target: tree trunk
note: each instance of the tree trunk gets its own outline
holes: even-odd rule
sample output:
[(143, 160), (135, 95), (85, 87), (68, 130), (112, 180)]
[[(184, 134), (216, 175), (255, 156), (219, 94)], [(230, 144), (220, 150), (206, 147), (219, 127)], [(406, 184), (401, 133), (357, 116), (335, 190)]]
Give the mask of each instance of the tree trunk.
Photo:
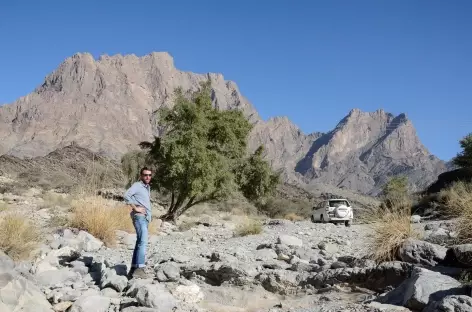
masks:
[(163, 221), (170, 222), (174, 224), (176, 223), (176, 220), (177, 218), (175, 214), (176, 213), (168, 212), (163, 215), (162, 215), (158, 218), (161, 219)]

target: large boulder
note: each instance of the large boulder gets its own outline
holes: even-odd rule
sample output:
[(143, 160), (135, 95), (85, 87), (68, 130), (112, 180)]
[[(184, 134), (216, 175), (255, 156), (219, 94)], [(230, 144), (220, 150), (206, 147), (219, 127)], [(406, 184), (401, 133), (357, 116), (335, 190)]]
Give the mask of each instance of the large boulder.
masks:
[(277, 243), (280, 244), (292, 247), (302, 247), (303, 243), (302, 240), (296, 237), (287, 235), (280, 235), (278, 238)]
[(80, 247), (83, 251), (90, 252), (99, 250), (103, 245), (104, 243), (100, 240), (96, 238), (92, 235), (87, 232), (81, 230), (77, 236), (77, 238), (80, 242)]
[(259, 266), (256, 264), (243, 262), (236, 259), (229, 262), (225, 261), (222, 262), (198, 263), (192, 265), (182, 266), (181, 269), (182, 275), (187, 278), (190, 278), (194, 275), (198, 275), (204, 277), (207, 283), (215, 286), (219, 286), (224, 283), (226, 283), (240, 286), (250, 284), (254, 281), (255, 276), (259, 273)]
[(102, 289), (108, 287), (110, 287), (114, 289), (119, 292), (121, 292), (127, 287), (128, 283), (128, 278), (124, 275), (126, 275), (126, 270), (124, 270), (124, 272), (119, 270), (115, 267), (113, 268), (103, 268), (101, 272), (100, 287)]
[(439, 301), (432, 301), (422, 312), (467, 312), (472, 311), (472, 297), (464, 295), (454, 295), (445, 297)]
[(148, 284), (152, 284), (153, 280), (151, 279), (131, 279), (128, 283), (127, 289), (125, 295), (129, 297), (136, 297), (137, 294), (140, 288), (141, 288)]
[(107, 312), (111, 302), (111, 299), (109, 298), (97, 295), (93, 295), (91, 296), (83, 296), (78, 299), (71, 307), (69, 311), (70, 312)]
[(175, 288), (172, 292), (172, 295), (176, 298), (184, 302), (189, 303), (197, 303), (203, 300), (204, 299), (204, 295), (199, 286), (195, 284), (190, 284), (192, 285), (180, 285)]
[(447, 249), (439, 245), (432, 244), (427, 242), (410, 238), (405, 241), (401, 246), (398, 251), (398, 255), (399, 259), (405, 262), (430, 266), (435, 266), (445, 258)]
[[(8, 272), (4, 272), (0, 273), (0, 311), (5, 312), (14, 312), (18, 311), (27, 312), (53, 312), (52, 307), (43, 294), (34, 284), (21, 276), (17, 275), (14, 271)], [(5, 261), (1, 262), (5, 264)]]
[(451, 295), (462, 295), (466, 293), (466, 288), (458, 281), (448, 276), (421, 268), (415, 268), (412, 273), (410, 278), (406, 279), (403, 283), (396, 288), (385, 295), (378, 298), (377, 301), (383, 303), (404, 306), (413, 310), (421, 311), (432, 301), (440, 301), (445, 297)]
[(275, 270), (266, 273), (262, 273), (257, 276), (257, 279), (266, 290), (270, 292), (279, 294), (284, 295), (295, 293), (297, 288), (300, 284), (303, 279), (303, 275), (297, 272), (286, 270)]
[(456, 266), (466, 268), (472, 268), (472, 244), (463, 244), (461, 245), (457, 245), (453, 246), (447, 250), (447, 253), (444, 262), (447, 265)]
[(74, 272), (66, 268), (61, 268), (63, 269), (46, 271), (39, 274), (37, 274), (36, 278), (40, 285), (47, 287), (62, 287), (64, 284), (69, 283), (71, 284), (81, 279), (80, 273)]
[(346, 283), (357, 285), (376, 291), (380, 291), (389, 286), (393, 286), (395, 287), (401, 284), (404, 280), (410, 276), (413, 265), (408, 263), (395, 261), (396, 262), (386, 262), (376, 266), (370, 266), (362, 268), (358, 267), (350, 268), (333, 269), (325, 270), (307, 277), (300, 285), (310, 285), (316, 288), (321, 288), (332, 285)]
[(338, 252), (338, 247), (336, 244), (329, 242), (323, 242), (325, 241), (318, 243), (318, 248), (328, 253), (329, 254), (333, 254), (337, 252)]
[(273, 249), (266, 248), (262, 249), (256, 250), (254, 254), (255, 256), (256, 261), (269, 261), (275, 259), (277, 259), (277, 254)]
[(167, 289), (161, 284), (147, 284), (138, 290), (136, 297), (136, 301), (143, 306), (156, 309), (156, 312), (172, 312), (177, 305), (177, 301)]
[(15, 266), (14, 262), (10, 257), (0, 250), (0, 274), (5, 273), (11, 272), (14, 268)]
[(79, 251), (83, 251), (88, 252), (97, 251), (104, 245), (103, 242), (93, 236), (89, 233), (85, 231), (81, 231), (76, 235), (71, 231), (69, 229), (65, 229), (62, 234), (62, 235), (58, 240), (53, 242), (52, 245), (53, 247), (59, 244), (62, 248), (66, 247), (70, 247)]
[(33, 273), (38, 274), (48, 271), (57, 270), (60, 266), (73, 261), (80, 257), (80, 253), (75, 248), (67, 246), (68, 247), (63, 247), (57, 250), (50, 251), (47, 255), (42, 258), (38, 258), (34, 265), (32, 269)]
[(169, 262), (162, 264), (155, 267), (156, 274), (156, 278), (157, 278), (159, 282), (163, 282), (174, 281), (178, 280), (180, 277), (180, 267), (175, 264), (171, 262)]

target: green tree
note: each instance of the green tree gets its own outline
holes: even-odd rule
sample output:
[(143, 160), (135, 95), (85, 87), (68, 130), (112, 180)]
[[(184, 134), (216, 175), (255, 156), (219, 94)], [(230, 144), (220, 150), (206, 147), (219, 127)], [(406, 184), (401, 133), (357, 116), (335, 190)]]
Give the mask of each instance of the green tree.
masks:
[(273, 172), (267, 161), (265, 161), (263, 155), (264, 151), (264, 147), (260, 146), (248, 159), (243, 161), (236, 172), (236, 179), (241, 191), (246, 198), (252, 201), (255, 201), (259, 199), (264, 198), (272, 194), (279, 182), (280, 175)]
[[(191, 207), (202, 202), (225, 199), (233, 192), (239, 189), (236, 172), (241, 168), (241, 160), (245, 158), (247, 147), (247, 139), (252, 127), (241, 111), (237, 110), (228, 110), (220, 111), (212, 106), (210, 82), (202, 83), (198, 91), (185, 95), (181, 89), (176, 89), (173, 108), (163, 108), (158, 111), (158, 121), (163, 130), (162, 135), (151, 142), (142, 142), (141, 147), (146, 150), (148, 164), (155, 168), (155, 172), (152, 186), (160, 192), (169, 194), (170, 203), (167, 213), (160, 217), (165, 220), (174, 220)], [(266, 186), (262, 186), (259, 194), (265, 192)]]
[(472, 168), (472, 133), (470, 133), (461, 140), (460, 141), (460, 145), (463, 150), (459, 153), (457, 155), (453, 160), (453, 163), (457, 166), (463, 168)]
[(135, 181), (139, 180), (140, 176), (140, 169), (145, 166), (147, 160), (147, 156), (145, 151), (141, 150), (135, 150), (129, 152), (122, 156), (121, 161), (122, 170), (127, 180), (127, 188)]
[(408, 180), (406, 176), (396, 176), (392, 178), (384, 185), (382, 190), (383, 206), (390, 209), (395, 208), (403, 208), (409, 205), (408, 184)]

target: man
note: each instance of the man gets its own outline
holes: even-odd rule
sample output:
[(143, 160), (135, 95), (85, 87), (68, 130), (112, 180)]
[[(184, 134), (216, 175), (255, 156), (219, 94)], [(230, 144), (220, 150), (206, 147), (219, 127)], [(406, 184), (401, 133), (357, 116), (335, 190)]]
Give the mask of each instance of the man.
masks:
[(136, 231), (136, 242), (132, 258), (132, 265), (129, 273), (129, 277), (146, 278), (145, 267), (145, 261), (148, 238), (148, 226), (151, 221), (150, 183), (152, 175), (151, 169), (145, 167), (140, 170), (140, 181), (136, 182), (125, 192), (124, 197), (125, 202), (130, 206), (131, 210), (130, 214)]

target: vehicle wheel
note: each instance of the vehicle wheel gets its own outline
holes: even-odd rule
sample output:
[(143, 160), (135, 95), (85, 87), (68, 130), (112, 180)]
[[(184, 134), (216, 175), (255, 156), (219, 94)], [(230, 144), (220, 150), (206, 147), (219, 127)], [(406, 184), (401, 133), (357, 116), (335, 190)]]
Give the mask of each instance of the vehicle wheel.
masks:
[(316, 221), (313, 215), (311, 215), (311, 221), (314, 223), (316, 223)]
[(322, 214), (320, 217), (320, 222), (325, 223), (324, 217)]
[(346, 220), (345, 222), (345, 226), (348, 227), (352, 226), (351, 225), (351, 221), (350, 220)]
[(334, 222), (334, 223), (337, 227), (339, 224), (339, 222)]

